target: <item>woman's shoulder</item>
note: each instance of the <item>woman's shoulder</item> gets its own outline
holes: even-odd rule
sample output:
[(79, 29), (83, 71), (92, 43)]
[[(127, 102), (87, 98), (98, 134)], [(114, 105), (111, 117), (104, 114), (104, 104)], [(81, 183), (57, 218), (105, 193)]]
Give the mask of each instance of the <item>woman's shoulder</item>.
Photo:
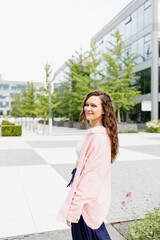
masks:
[(89, 140), (90, 139), (92, 145), (96, 145), (96, 146), (110, 142), (110, 140), (109, 136), (105, 127), (101, 126), (100, 127), (96, 127), (88, 129), (88, 135), (90, 136)]
[(96, 134), (101, 133), (106, 134), (106, 128), (103, 126), (95, 126), (97, 127), (89, 128), (87, 131), (87, 133)]

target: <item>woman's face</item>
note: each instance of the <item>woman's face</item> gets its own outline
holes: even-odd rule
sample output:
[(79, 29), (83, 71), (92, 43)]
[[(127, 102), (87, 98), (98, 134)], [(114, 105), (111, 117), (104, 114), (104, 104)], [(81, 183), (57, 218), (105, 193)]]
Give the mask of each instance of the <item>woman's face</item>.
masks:
[(100, 96), (92, 96), (90, 97), (89, 97), (85, 104), (84, 109), (85, 114), (86, 118), (93, 126), (97, 125), (102, 124), (102, 114), (104, 113), (102, 107), (101, 101), (99, 97)]

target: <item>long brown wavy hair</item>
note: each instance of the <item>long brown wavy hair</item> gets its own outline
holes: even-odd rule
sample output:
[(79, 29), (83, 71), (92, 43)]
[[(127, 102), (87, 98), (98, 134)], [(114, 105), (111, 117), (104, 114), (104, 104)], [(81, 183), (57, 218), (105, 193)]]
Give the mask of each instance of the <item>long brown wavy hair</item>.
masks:
[(86, 101), (92, 96), (99, 96), (102, 106), (104, 113), (102, 117), (102, 123), (104, 127), (105, 127), (110, 139), (111, 143), (111, 163), (113, 163), (117, 155), (119, 146), (118, 134), (117, 123), (115, 113), (110, 97), (105, 92), (99, 91), (95, 91), (88, 93), (85, 98), (82, 105), (82, 110), (80, 114), (80, 122), (81, 126), (85, 121), (90, 127), (89, 122), (86, 118), (84, 109)]

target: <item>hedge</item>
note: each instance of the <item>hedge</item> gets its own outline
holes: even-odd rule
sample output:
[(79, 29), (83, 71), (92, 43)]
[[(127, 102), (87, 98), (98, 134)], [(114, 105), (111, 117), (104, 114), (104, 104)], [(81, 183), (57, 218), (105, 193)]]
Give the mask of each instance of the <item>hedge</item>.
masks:
[(8, 121), (3, 120), (1, 124), (1, 126), (4, 125), (15, 125), (15, 124)]
[(21, 136), (22, 134), (22, 126), (18, 125), (14, 126), (16, 125), (1, 125), (1, 136)]

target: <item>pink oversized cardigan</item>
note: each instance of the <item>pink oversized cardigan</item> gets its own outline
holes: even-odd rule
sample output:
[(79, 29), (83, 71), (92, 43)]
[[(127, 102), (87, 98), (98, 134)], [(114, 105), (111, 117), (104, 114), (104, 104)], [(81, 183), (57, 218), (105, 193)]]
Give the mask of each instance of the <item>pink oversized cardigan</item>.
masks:
[(76, 224), (79, 220), (82, 213), (82, 215), (86, 225), (93, 229), (98, 229), (103, 222), (108, 212), (110, 204), (111, 194), (111, 179), (110, 181), (111, 173), (111, 146), (109, 137), (106, 132), (106, 128), (102, 126), (100, 127), (95, 127), (88, 130), (85, 138), (77, 169), (72, 186), (71, 187), (66, 200), (60, 209), (57, 215), (57, 220), (61, 221), (65, 221), (67, 220)]

